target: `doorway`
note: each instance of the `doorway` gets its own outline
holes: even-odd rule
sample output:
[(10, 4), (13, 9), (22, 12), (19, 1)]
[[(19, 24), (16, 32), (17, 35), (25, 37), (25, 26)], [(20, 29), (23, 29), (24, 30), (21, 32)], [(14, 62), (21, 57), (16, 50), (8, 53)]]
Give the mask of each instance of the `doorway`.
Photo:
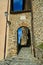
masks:
[(31, 42), (30, 29), (28, 27), (22, 26), (23, 27), (19, 27), (17, 31), (17, 55), (19, 53), (21, 48), (24, 47), (30, 47), (31, 46)]

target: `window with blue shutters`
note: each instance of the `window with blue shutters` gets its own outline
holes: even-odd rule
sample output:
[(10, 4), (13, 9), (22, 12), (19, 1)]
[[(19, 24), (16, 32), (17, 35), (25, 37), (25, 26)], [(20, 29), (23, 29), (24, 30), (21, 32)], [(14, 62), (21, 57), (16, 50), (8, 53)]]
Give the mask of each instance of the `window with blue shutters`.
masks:
[(14, 12), (18, 11), (22, 11), (23, 9), (23, 0), (13, 0), (13, 10)]
[(30, 10), (31, 12), (31, 0), (11, 0), (11, 7), (10, 7), (12, 12), (18, 12), (29, 11)]

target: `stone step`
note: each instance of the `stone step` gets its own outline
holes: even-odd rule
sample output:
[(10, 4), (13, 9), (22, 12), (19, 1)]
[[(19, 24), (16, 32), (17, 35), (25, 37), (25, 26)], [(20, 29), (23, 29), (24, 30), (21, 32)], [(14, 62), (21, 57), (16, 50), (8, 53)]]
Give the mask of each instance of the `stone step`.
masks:
[(19, 59), (15, 58), (17, 59), (13, 58), (12, 60), (10, 59), (11, 60), (6, 60), (0, 63), (0, 65), (40, 65), (38, 62), (30, 60), (31, 59), (23, 59), (25, 60), (21, 59)]
[(18, 55), (14, 57), (5, 59), (3, 62), (0, 62), (0, 65), (43, 65), (37, 60), (39, 59), (34, 58), (31, 54), (30, 50), (32, 49), (29, 48), (22, 48)]

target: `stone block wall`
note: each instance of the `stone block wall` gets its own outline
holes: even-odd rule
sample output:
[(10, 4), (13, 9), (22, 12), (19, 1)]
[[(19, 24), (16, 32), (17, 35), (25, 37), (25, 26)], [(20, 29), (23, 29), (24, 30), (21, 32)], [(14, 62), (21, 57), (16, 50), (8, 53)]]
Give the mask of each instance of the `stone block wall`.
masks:
[[(9, 19), (10, 17), (9, 21), (10, 19), (11, 25), (9, 27), (9, 35), (8, 48), (8, 56), (12, 56), (13, 54), (13, 56), (17, 54), (17, 31), (19, 27), (24, 26), (28, 27), (30, 29), (31, 37), (32, 38), (31, 24), (31, 13), (27, 12), (28, 13), (15, 14), (10, 14)], [(30, 0), (32, 1), (32, 5), (33, 15), (33, 20), (34, 34), (34, 40), (36, 45), (38, 45), (42, 43), (43, 41), (43, 0)], [(27, 18), (25, 19), (21, 19), (21, 16), (25, 16)]]
[(35, 48), (36, 54), (36, 58), (38, 58), (41, 62), (42, 64), (43, 62), (43, 49), (41, 49), (37, 47)]
[[(17, 55), (17, 31), (19, 27), (24, 26), (28, 27), (30, 30), (30, 34), (31, 32), (31, 13), (20, 13), (22, 14), (18, 13), (20, 14), (10, 14), (10, 19), (11, 25), (9, 27), (9, 36), (8, 49), (8, 57)], [(24, 18), (26, 19), (21, 19), (22, 16), (26, 17)]]
[(37, 45), (41, 44), (43, 41), (43, 0), (32, 0), (32, 4), (33, 14), (33, 19), (34, 25), (33, 23), (34, 28), (34, 32), (35, 42)]

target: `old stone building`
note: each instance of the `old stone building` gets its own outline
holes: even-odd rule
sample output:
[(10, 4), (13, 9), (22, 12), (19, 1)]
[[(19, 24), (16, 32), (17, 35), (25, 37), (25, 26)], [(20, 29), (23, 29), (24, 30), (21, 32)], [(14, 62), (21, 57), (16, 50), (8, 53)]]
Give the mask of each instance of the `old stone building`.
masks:
[[(8, 4), (7, 4), (7, 12), (5, 14), (7, 14), (6, 16), (6, 21), (7, 23), (6, 24), (8, 25), (6, 26), (6, 37), (5, 37), (5, 46), (4, 46), (4, 59), (5, 57), (13, 57), (13, 56), (16, 56), (18, 54), (18, 50), (20, 46), (28, 46), (29, 47), (30, 45), (32, 53), (34, 53), (35, 50), (35, 48), (38, 45), (42, 43), (43, 43), (43, 0), (25, 0), (26, 2), (24, 3), (24, 9), (22, 11), (14, 12), (12, 7), (12, 2), (13, 0), (8, 0)], [(18, 29), (20, 29), (20, 28), (22, 29), (22, 38), (21, 38), (20, 46), (19, 46), (19, 44), (18, 44)], [(7, 13), (8, 13), (8, 14)], [(33, 51), (34, 50), (34, 51)]]

